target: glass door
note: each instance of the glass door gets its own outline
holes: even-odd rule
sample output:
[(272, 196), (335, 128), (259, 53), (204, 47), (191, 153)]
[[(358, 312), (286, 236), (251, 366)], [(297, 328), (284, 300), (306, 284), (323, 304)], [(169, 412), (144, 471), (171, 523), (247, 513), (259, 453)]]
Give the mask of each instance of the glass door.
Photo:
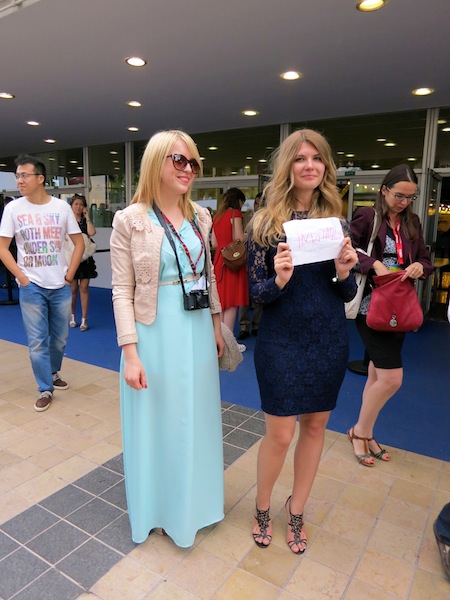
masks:
[(442, 177), (431, 170), (429, 177), (427, 192), (428, 206), (426, 221), (424, 227), (426, 243), (430, 250), (432, 263), (435, 269), (433, 274), (425, 284), (421, 282), (424, 288), (423, 301), (424, 311), (430, 311), (430, 316), (443, 319), (448, 291), (444, 286), (444, 276), (449, 270), (450, 261), (448, 243), (448, 230), (450, 226), (450, 217), (441, 206)]

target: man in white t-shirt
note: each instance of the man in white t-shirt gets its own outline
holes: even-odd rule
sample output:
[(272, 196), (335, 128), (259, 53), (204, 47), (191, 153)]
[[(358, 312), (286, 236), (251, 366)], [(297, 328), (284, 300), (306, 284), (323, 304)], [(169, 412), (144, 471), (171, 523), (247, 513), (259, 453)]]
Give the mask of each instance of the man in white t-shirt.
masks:
[[(71, 282), (84, 252), (84, 242), (77, 222), (71, 208), (65, 201), (48, 195), (45, 190), (46, 169), (43, 161), (28, 155), (20, 155), (16, 160), (16, 180), (22, 196), (6, 205), (0, 225), (0, 259), (8, 270), (14, 275), (19, 286), (19, 300), (25, 330), (27, 334), (31, 364), (40, 394), (34, 406), (35, 410), (39, 412), (46, 410), (52, 401), (54, 389), (66, 390), (68, 385), (59, 375), (67, 339), (71, 305)], [(64, 240), (68, 233), (75, 247), (69, 266), (66, 261), (64, 250)], [(17, 246), (17, 262), (9, 249), (13, 236)]]

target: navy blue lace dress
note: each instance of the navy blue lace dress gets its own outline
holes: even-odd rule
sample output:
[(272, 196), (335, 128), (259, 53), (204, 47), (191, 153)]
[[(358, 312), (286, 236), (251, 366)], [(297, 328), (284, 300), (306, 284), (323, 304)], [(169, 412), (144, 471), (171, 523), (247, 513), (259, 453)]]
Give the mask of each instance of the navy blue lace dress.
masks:
[[(336, 273), (333, 260), (305, 265), (296, 266), (291, 279), (281, 292), (276, 284), (273, 263), (276, 247), (267, 250), (258, 245), (250, 232), (248, 244), (248, 261), (250, 294), (254, 302), (264, 307), (255, 348), (254, 358), (261, 399), (262, 410), (270, 415), (285, 416), (334, 410), (348, 360), (348, 339), (344, 303), (352, 299), (356, 293), (356, 283), (352, 272), (347, 280), (335, 284), (332, 280)], [(299, 219), (308, 217), (306, 212), (294, 212), (292, 218)], [(347, 222), (342, 220), (344, 235), (349, 235)]]

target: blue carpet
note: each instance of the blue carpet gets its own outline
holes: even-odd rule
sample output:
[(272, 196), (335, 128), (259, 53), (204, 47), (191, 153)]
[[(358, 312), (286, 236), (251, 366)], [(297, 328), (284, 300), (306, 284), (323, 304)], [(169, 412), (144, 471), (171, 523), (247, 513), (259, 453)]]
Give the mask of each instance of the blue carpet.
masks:
[[(376, 436), (379, 441), (414, 452), (450, 461), (449, 435), (450, 411), (449, 377), (450, 369), (450, 324), (443, 322), (427, 320), (419, 332), (406, 335), (403, 355), (405, 368), (403, 385), (399, 392), (389, 401), (381, 413), (377, 423)], [(117, 346), (113, 317), (110, 290), (90, 287), (91, 305), (89, 319), (89, 330), (83, 333), (78, 328), (70, 330), (66, 352), (67, 357), (113, 370), (119, 371), (120, 352)], [(244, 341), (248, 349), (244, 354), (244, 360), (234, 373), (220, 372), (222, 398), (224, 401), (260, 410), (258, 388), (253, 361), (253, 352), (256, 338), (251, 337)], [(336, 408), (332, 413), (329, 424), (330, 429), (343, 433), (355, 422), (358, 413), (365, 377), (347, 371)], [(19, 305), (8, 306), (0, 305), (0, 337), (11, 342), (26, 344)], [(363, 359), (364, 349), (353, 321), (347, 321), (350, 340), (350, 360)], [(7, 300), (7, 291), (0, 288), (0, 300)], [(16, 288), (13, 296), (17, 298)]]

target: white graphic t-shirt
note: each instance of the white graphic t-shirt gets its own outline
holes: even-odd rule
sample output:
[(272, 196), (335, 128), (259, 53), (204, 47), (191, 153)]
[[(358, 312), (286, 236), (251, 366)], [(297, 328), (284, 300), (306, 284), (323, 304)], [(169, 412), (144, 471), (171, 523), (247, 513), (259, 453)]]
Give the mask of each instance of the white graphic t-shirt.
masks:
[(47, 204), (34, 204), (28, 201), (26, 197), (21, 197), (8, 203), (5, 207), (0, 227), (0, 236), (10, 238), (15, 237), (17, 248), (17, 264), (31, 281), (41, 287), (49, 289), (58, 289), (65, 285), (64, 279), (68, 268), (64, 251), (64, 242), (65, 234), (75, 234), (81, 232), (71, 207), (63, 200), (51, 196)]

